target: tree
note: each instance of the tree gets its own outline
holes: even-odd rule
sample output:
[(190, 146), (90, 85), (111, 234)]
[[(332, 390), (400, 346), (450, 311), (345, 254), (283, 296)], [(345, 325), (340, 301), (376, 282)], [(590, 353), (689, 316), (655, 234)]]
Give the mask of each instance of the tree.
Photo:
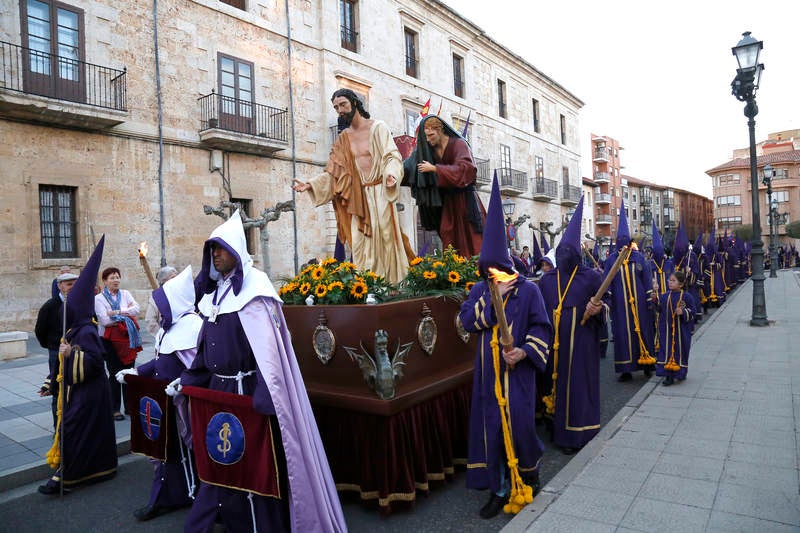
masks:
[(733, 229), (733, 233), (741, 240), (748, 241), (752, 240), (753, 236), (753, 230), (752, 225), (742, 225), (738, 226)]
[(792, 237), (790, 238), (800, 239), (800, 221), (795, 221), (785, 225), (785, 229), (787, 236)]

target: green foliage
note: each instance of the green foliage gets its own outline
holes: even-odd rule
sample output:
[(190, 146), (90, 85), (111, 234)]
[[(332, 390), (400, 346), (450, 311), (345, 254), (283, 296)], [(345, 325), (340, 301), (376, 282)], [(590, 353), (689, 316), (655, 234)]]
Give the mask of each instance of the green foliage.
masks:
[(733, 231), (737, 238), (744, 241), (748, 241), (752, 240), (753, 236), (753, 229), (752, 225), (749, 224), (745, 225), (736, 226)]
[(795, 221), (785, 225), (785, 229), (787, 236), (792, 237), (790, 238), (800, 239), (800, 221)]

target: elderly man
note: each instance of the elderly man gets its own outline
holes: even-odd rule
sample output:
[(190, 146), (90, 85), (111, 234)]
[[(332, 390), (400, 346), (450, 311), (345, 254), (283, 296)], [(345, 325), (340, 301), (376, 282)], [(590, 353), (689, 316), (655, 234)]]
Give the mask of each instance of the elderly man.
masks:
[(58, 294), (50, 299), (40, 308), (35, 326), (35, 334), (40, 345), (48, 350), (49, 358), (49, 376), (45, 380), (39, 392), (40, 396), (52, 396), (52, 412), (54, 429), (57, 424), (57, 408), (58, 382), (50, 378), (57, 375), (58, 365), (58, 353), (64, 331), (64, 320), (63, 305), (78, 276), (70, 272), (62, 272), (56, 279)]
[(399, 194), (399, 183), (403, 175), (402, 159), (388, 127), (384, 122), (371, 119), (358, 95), (348, 89), (339, 89), (333, 94), (332, 103), (343, 125), (349, 126), (339, 134), (332, 150), (325, 171), (307, 182), (295, 180), (293, 188), (297, 193), (309, 192), (312, 202), (317, 206), (332, 202), (337, 222), (337, 236), (340, 241), (350, 246), (354, 263), (361, 269), (369, 269), (384, 277), (391, 283), (397, 283), (406, 277), (410, 260), (414, 255), (407, 238), (401, 231), (396, 204)]
[[(145, 317), (145, 328), (154, 338), (158, 333), (161, 327), (161, 316), (158, 307), (151, 294), (148, 303), (148, 305)], [(164, 283), (178, 275), (177, 270), (173, 267), (168, 265), (161, 268), (157, 274), (156, 279), (160, 287), (163, 287)]]

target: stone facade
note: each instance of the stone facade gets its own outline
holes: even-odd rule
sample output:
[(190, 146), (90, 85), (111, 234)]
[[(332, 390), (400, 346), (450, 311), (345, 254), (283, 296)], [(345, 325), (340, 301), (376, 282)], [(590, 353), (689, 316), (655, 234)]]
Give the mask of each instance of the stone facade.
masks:
[[(0, 163), (3, 169), (4, 192), (0, 201), (0, 224), (6, 237), (6, 252), (0, 262), (0, 297), (6, 304), (0, 318), (0, 331), (31, 330), (38, 308), (49, 296), (50, 284), (61, 264), (81, 268), (97, 239), (106, 234), (104, 265), (120, 267), (124, 284), (144, 308), (150, 290), (136, 254), (140, 241), (148, 242), (150, 266), (155, 272), (162, 262), (199, 269), (201, 244), (221, 219), (203, 214), (203, 205), (216, 206), (230, 197), (250, 201), (250, 216), (293, 197), (290, 181), (318, 174), (327, 160), (336, 118), (329, 101), (333, 90), (347, 86), (365, 95), (372, 117), (386, 121), (395, 135), (409, 134), (409, 123), (430, 97), (431, 108), (460, 129), (470, 116), (470, 140), (476, 157), (485, 160), (481, 192), (486, 203), (492, 170), (507, 168), (525, 173), (503, 190), (516, 201), (515, 217), (528, 213), (533, 225), (554, 220), (556, 227), (571, 205), (564, 184), (581, 188), (578, 115), (582, 102), (559, 84), (489, 38), (478, 27), (435, 0), (375, 0), (355, 2), (357, 44), (355, 52), (343, 47), (338, 1), (289, 0), (291, 46), (287, 37), (287, 16), (282, 1), (246, 0), (244, 11), (217, 0), (163, 0), (157, 5), (159, 80), (156, 76), (153, 3), (141, 1), (75, 0), (62, 4), (51, 2), (51, 18), (64, 6), (81, 14), (80, 32), (87, 90), (78, 98), (34, 91), (24, 75), (29, 16), (26, 0), (1, 0), (0, 39), (12, 44), (3, 50), (22, 59), (17, 69), (6, 66), (0, 91)], [(293, 274), (298, 263), (332, 254), (336, 228), (330, 207), (313, 208), (305, 195), (297, 196), (296, 218), (288, 212), (269, 225), (271, 273), (274, 279)], [(40, 192), (50, 187), (65, 187), (73, 193), (75, 252), (67, 257), (43, 257)], [(236, 125), (226, 126), (203, 106), (223, 93), (220, 70), (224, 60), (236, 64)], [(110, 105), (97, 104), (90, 75), (102, 67), (125, 72), (114, 78)], [(401, 224), (415, 246), (418, 242), (415, 207), (407, 189), (402, 196)], [(558, 183), (554, 197), (533, 199), (536, 157), (543, 159), (544, 177)], [(417, 78), (405, 73), (404, 30), (416, 32)], [(464, 96), (454, 95), (453, 54), (463, 58)], [(257, 268), (263, 265), (257, 230), (251, 230), (252, 252)], [(506, 118), (498, 116), (498, 79), (505, 84)], [(519, 232), (520, 245), (530, 241), (533, 231), (523, 224)], [(278, 124), (248, 115), (256, 108)], [(534, 132), (534, 99), (537, 103), (539, 132)], [(252, 97), (243, 90), (252, 78)], [(161, 112), (158, 103), (157, 80), (161, 90)], [(243, 116), (254, 120), (241, 128)], [(227, 109), (218, 102), (216, 113)]]

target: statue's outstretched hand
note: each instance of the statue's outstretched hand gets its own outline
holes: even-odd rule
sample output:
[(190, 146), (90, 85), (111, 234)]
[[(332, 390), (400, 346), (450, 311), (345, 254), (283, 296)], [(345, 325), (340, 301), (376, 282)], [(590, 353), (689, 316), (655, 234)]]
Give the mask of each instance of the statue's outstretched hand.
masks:
[(292, 187), (296, 192), (300, 192), (300, 193), (308, 191), (311, 187), (311, 185), (307, 183), (302, 182), (299, 180), (295, 179), (294, 178)]

